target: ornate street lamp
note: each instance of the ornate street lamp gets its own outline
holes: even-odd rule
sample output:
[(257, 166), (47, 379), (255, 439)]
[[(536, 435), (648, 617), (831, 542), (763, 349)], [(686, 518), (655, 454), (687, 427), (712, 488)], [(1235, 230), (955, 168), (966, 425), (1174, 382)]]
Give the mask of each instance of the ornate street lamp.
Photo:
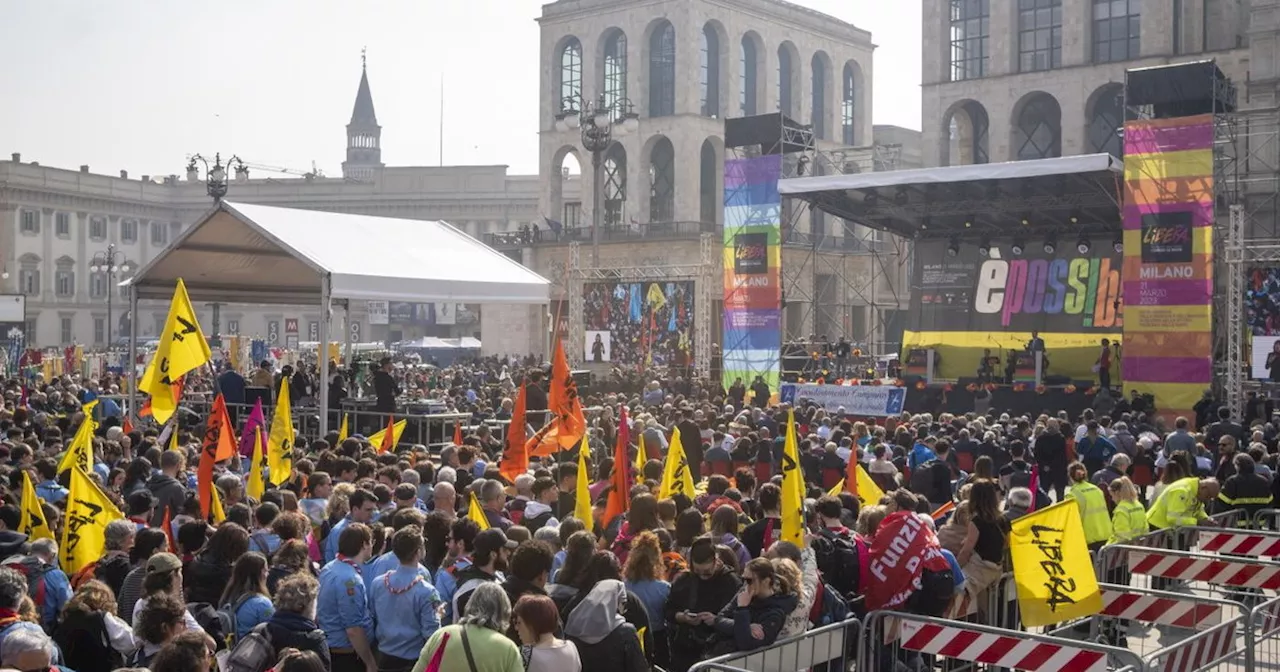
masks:
[(104, 273), (106, 280), (107, 314), (106, 325), (106, 343), (109, 350), (112, 344), (112, 304), (113, 296), (116, 285), (115, 278), (120, 274), (125, 274), (132, 270), (132, 266), (123, 251), (117, 249), (114, 243), (108, 245), (107, 249), (94, 254), (89, 269), (92, 273)]
[(584, 97), (572, 97), (562, 100), (562, 112), (556, 115), (555, 129), (559, 131), (580, 130), (583, 149), (591, 154), (593, 175), (592, 216), (592, 258), (594, 267), (599, 267), (599, 250), (603, 220), (602, 209), (604, 197), (603, 170), (603, 156), (615, 138), (634, 132), (639, 128), (638, 117), (631, 102), (625, 98), (617, 98), (611, 103), (607, 102), (605, 95), (601, 94), (593, 105)]
[(196, 154), (191, 157), (187, 167), (188, 175), (197, 172), (197, 160), (204, 165), (206, 173), (206, 186), (207, 194), (218, 204), (226, 194), (228, 189), (227, 169), (234, 167), (237, 175), (248, 174), (248, 167), (237, 156), (232, 155), (225, 165), (221, 162), (220, 153), (216, 153), (215, 162), (211, 167), (202, 155)]

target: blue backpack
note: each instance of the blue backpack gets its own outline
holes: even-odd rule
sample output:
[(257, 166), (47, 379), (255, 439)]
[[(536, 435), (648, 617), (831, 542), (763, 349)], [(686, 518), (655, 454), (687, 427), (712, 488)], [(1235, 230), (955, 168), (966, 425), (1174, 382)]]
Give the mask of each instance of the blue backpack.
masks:
[(840, 622), (848, 618), (851, 612), (848, 604), (836, 589), (820, 580), (817, 585), (815, 598), (809, 614), (809, 620), (814, 628), (825, 626)]

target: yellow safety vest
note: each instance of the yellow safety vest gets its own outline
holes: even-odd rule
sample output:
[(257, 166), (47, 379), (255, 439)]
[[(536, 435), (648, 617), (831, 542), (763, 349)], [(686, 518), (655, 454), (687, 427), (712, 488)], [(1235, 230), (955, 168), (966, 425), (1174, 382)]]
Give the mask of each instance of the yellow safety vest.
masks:
[(1168, 529), (1180, 526), (1193, 526), (1208, 517), (1198, 497), (1199, 489), (1199, 479), (1193, 476), (1181, 479), (1166, 487), (1152, 505), (1147, 514), (1147, 521), (1153, 528)]
[(1080, 510), (1082, 522), (1087, 543), (1092, 544), (1108, 541), (1112, 534), (1112, 524), (1104, 493), (1095, 485), (1086, 481), (1072, 484), (1067, 496), (1076, 500)]

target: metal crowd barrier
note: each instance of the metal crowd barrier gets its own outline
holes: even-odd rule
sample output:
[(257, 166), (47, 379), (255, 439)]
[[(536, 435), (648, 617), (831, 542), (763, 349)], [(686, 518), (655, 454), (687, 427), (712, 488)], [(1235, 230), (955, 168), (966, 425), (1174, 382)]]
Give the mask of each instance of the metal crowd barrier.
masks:
[(736, 652), (700, 662), (692, 666), (688, 672), (802, 672), (809, 670), (816, 672), (848, 672), (855, 661), (859, 644), (862, 639), (862, 624), (856, 617), (851, 616), (844, 621), (813, 629), (797, 636), (778, 641), (769, 646), (745, 652)]
[[(1194, 533), (1189, 531), (1192, 528), (1170, 528), (1168, 529), (1157, 529), (1122, 544), (1111, 544), (1103, 546), (1094, 556), (1096, 573), (1100, 581), (1119, 582), (1115, 577), (1123, 575), (1127, 565), (1127, 553), (1110, 551), (1115, 546), (1123, 545), (1129, 547), (1137, 546), (1158, 549), (1181, 550), (1190, 550), (1196, 541)], [(1235, 528), (1245, 517), (1243, 511), (1235, 509), (1208, 517), (1224, 529)], [(1141, 587), (1160, 588), (1159, 585)]]
[(1252, 521), (1254, 528), (1262, 530), (1280, 530), (1280, 509), (1270, 508), (1260, 510), (1256, 513)]

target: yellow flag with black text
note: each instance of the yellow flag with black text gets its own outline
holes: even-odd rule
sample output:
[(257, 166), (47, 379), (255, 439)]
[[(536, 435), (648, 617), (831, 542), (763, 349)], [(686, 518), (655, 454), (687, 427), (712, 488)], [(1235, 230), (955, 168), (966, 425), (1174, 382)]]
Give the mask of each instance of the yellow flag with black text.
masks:
[(226, 519), (225, 510), (222, 502), (219, 488), (215, 485), (211, 490), (211, 517), (214, 525), (220, 524)]
[(148, 364), (139, 383), (139, 390), (150, 395), (151, 410), (157, 422), (166, 423), (177, 408), (178, 400), (173, 387), (176, 380), (188, 372), (205, 364), (211, 359), (211, 351), (198, 323), (197, 317), (189, 298), (183, 280), (179, 278), (177, 283), (163, 331), (153, 358)]
[(469, 501), (467, 517), (478, 524), (480, 531), (487, 530), (490, 526), (486, 515), (478, 500), (476, 495), (473, 491), (469, 496)]
[(91, 473), (93, 469), (93, 437), (98, 425), (93, 419), (93, 412), (98, 402), (97, 398), (82, 407), (84, 417), (61, 460), (57, 470), (59, 474), (71, 469), (73, 465), (78, 465), (87, 473)]
[(1023, 625), (1033, 627), (1045, 626), (1100, 613), (1103, 603), (1084, 533), (1078, 505), (1074, 501), (1068, 500), (1013, 520), (1009, 541), (1014, 575)]
[(647, 462), (647, 456), (644, 441), (643, 428), (639, 435), (637, 452), (633, 467), (634, 467), (634, 473), (635, 483), (639, 484), (644, 482), (644, 475), (643, 473), (644, 467)]
[(265, 489), (263, 479), (264, 456), (260, 431), (254, 431), (254, 446), (249, 474), (246, 480), (246, 494), (256, 500), (260, 500)]
[(40, 500), (36, 494), (30, 474), (24, 471), (22, 491), (20, 503), (21, 507), (19, 526), (19, 532), (26, 535), (29, 540), (44, 539), (54, 540), (54, 536), (47, 522)]
[(296, 439), (296, 435), (292, 420), (289, 382), (289, 378), (282, 378), (279, 395), (277, 400), (268, 438), (267, 457), (270, 483), (278, 486), (288, 482), (292, 467), (292, 455)]
[(804, 525), (803, 505), (805, 488), (803, 474), (799, 463), (794, 411), (789, 411), (782, 463), (783, 480), (781, 496), (781, 541), (788, 541), (803, 549)]
[(695, 489), (689, 465), (681, 442), (679, 428), (674, 430), (666, 458), (663, 477), (660, 487), (659, 500), (667, 498), (676, 493), (682, 493), (691, 499), (695, 498)]
[(64, 572), (72, 575), (91, 562), (98, 560), (105, 553), (105, 530), (109, 522), (125, 517), (94, 482), (85, 471), (76, 466), (70, 470), (70, 487), (66, 505), (65, 522), (59, 547), (60, 564)]
[[(855, 464), (852, 468), (855, 472), (855, 481), (852, 491), (858, 498), (863, 506), (876, 506), (884, 496), (884, 492), (871, 477), (863, 465)], [(848, 482), (847, 476), (844, 482)], [(851, 460), (855, 459), (851, 455)]]
[(578, 470), (576, 479), (574, 516), (584, 523), (588, 531), (594, 530), (594, 526), (586, 458), (589, 454), (588, 438), (584, 435), (579, 447)]

